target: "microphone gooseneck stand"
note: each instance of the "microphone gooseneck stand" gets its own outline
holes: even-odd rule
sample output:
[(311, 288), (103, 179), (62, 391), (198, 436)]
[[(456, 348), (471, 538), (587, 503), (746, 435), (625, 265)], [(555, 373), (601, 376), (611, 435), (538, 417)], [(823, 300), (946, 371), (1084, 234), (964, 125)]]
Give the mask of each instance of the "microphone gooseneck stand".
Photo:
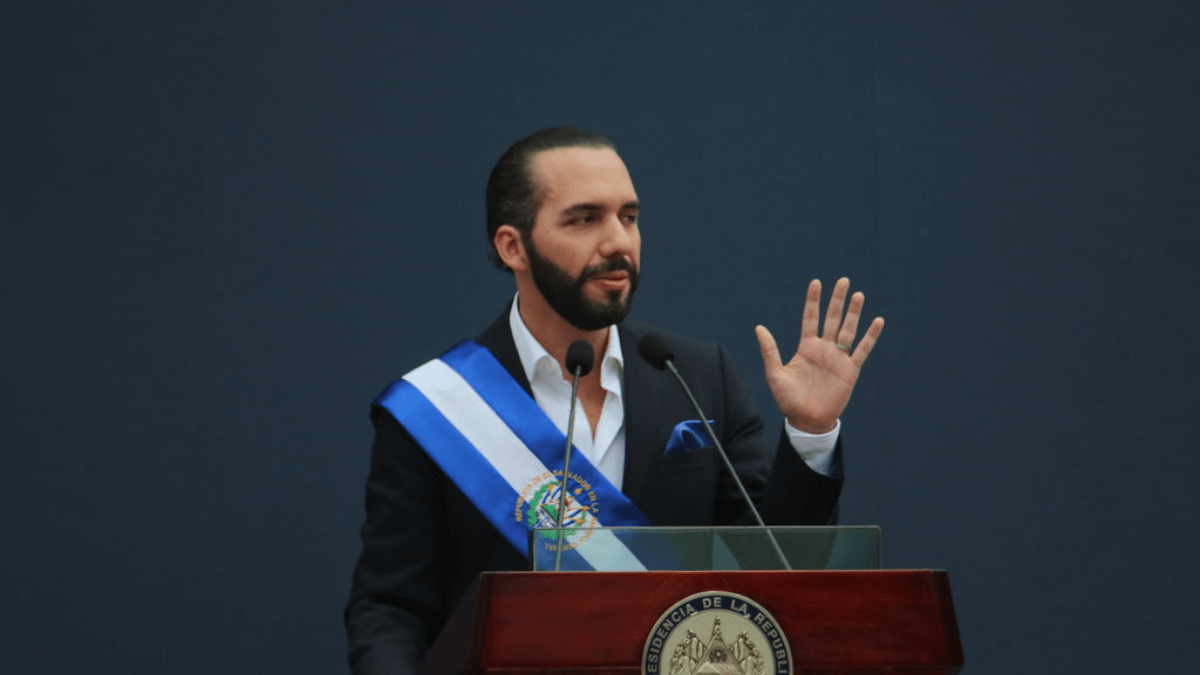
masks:
[(673, 363), (674, 356), (664, 342), (654, 334), (648, 334), (640, 340), (638, 345), (639, 353), (652, 365), (659, 370), (668, 369), (681, 385), (698, 414), (701, 422), (712, 440), (725, 466), (749, 508), (757, 525), (764, 530), (781, 563), (786, 570), (793, 570), (771, 530), (767, 528), (761, 516), (736, 472), (723, 446), (711, 426), (704, 412), (687, 384)]
[(590, 372), (594, 363), (594, 351), (590, 344), (582, 339), (572, 343), (567, 350), (565, 365), (572, 374), (572, 383), (563, 467), (559, 485), (559, 499), (556, 528), (557, 532), (557, 541), (554, 571), (560, 571), (564, 539), (563, 529), (568, 487), (570, 462), (572, 452), (576, 405), (579, 380)]

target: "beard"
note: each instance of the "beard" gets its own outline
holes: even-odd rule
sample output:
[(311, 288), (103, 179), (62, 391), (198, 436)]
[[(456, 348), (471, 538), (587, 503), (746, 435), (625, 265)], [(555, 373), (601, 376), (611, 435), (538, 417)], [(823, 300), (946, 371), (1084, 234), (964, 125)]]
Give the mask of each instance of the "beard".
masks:
[[(639, 274), (630, 261), (622, 257), (614, 258), (597, 265), (587, 266), (575, 278), (539, 253), (530, 238), (525, 238), (525, 245), (530, 265), (530, 271), (533, 282), (552, 309), (571, 325), (582, 331), (596, 331), (622, 321), (629, 311), (639, 280)], [(592, 278), (611, 273), (616, 271), (626, 271), (629, 276), (628, 294), (622, 299), (622, 290), (609, 290), (604, 299), (598, 301), (586, 296), (583, 286)]]

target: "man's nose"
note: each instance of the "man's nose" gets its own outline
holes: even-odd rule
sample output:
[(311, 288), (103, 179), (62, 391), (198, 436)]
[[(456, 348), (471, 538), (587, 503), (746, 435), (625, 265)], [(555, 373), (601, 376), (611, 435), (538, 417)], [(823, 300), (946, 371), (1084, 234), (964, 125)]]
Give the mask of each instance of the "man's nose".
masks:
[(617, 255), (629, 255), (633, 253), (635, 237), (633, 231), (636, 226), (625, 223), (618, 214), (614, 214), (605, 219), (604, 233), (599, 252), (603, 257), (608, 258)]

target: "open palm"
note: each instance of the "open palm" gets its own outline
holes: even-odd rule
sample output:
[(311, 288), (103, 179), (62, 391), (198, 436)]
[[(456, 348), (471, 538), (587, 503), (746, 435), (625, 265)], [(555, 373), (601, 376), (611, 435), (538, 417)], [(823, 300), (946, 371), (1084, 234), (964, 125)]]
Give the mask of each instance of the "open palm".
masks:
[(820, 317), (821, 282), (814, 279), (809, 285), (802, 317), (800, 341), (794, 354), (787, 363), (783, 363), (774, 337), (763, 325), (756, 326), (756, 333), (763, 358), (766, 380), (779, 408), (795, 428), (810, 433), (824, 433), (832, 430), (847, 405), (864, 363), (875, 345), (884, 325), (884, 319), (876, 317), (855, 348), (854, 344), (865, 296), (860, 291), (852, 295), (847, 308), (846, 299), (850, 283), (845, 276), (836, 282), (822, 327)]

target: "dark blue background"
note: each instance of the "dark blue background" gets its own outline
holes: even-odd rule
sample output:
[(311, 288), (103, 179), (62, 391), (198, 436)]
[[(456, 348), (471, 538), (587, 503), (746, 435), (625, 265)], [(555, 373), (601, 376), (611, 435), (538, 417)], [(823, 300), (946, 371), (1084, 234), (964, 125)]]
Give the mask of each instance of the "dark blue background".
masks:
[(845, 417), (849, 476), (841, 520), (883, 525), (887, 566), (949, 569), (970, 673), (1190, 673), (1198, 658), (1200, 548), (1195, 542), (1197, 271), (1200, 14), (1194, 2), (917, 2), (429, 3), (235, 2), (45, 2), (0, 13), (0, 294), (0, 412), (3, 600), (0, 606), (0, 671), (60, 673), (327, 673), (344, 669), (341, 613), (355, 556), (370, 433), (366, 405), (385, 383), (493, 319), (513, 289), (486, 261), (481, 197), (489, 166), (511, 141), (538, 127), (571, 122), (611, 136), (627, 160), (643, 202), (644, 278), (634, 315), (729, 347), (775, 426), (751, 328), (761, 321), (792, 342), (807, 279), (848, 274), (889, 323)]

